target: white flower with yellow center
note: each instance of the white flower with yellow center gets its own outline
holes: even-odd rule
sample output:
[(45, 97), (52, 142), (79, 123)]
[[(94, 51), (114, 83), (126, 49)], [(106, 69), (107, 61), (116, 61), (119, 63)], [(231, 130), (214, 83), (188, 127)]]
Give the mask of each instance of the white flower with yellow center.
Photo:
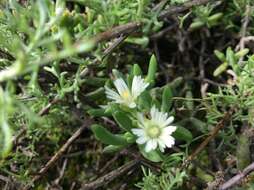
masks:
[(118, 93), (111, 89), (107, 87), (105, 87), (107, 97), (112, 100), (119, 104), (123, 104), (131, 108), (137, 107), (135, 102), (139, 95), (146, 89), (149, 84), (144, 81), (145, 80), (140, 77), (142, 76), (134, 76), (132, 83), (131, 90), (130, 90), (125, 82), (122, 78), (119, 78), (114, 81), (114, 85), (116, 88), (118, 92)]
[(139, 128), (132, 129), (133, 134), (134, 134), (138, 137), (136, 141), (139, 144), (145, 144), (145, 151), (147, 152), (151, 152), (149, 151), (154, 150), (158, 147), (162, 153), (166, 147), (170, 148), (175, 144), (175, 140), (171, 135), (176, 129), (178, 127), (169, 125), (173, 122), (174, 118), (173, 116), (168, 117), (167, 113), (160, 112), (159, 110), (154, 107), (152, 107), (150, 111), (150, 119), (144, 117), (143, 114), (138, 113)]

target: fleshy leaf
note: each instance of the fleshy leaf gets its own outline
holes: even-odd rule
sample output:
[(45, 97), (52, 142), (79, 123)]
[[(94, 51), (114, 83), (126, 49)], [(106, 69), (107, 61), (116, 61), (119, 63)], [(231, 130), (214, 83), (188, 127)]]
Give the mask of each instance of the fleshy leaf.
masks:
[(99, 140), (105, 144), (111, 145), (122, 146), (127, 145), (128, 143), (125, 138), (119, 135), (112, 134), (112, 133), (102, 126), (97, 124), (95, 124), (90, 127), (95, 135), (96, 139)]

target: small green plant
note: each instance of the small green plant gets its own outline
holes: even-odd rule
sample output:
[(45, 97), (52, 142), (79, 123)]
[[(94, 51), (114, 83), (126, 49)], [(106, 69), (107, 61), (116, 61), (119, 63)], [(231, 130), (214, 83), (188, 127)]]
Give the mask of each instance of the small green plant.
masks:
[(111, 114), (121, 129), (122, 133), (117, 134), (113, 134), (105, 128), (97, 124), (92, 126), (92, 129), (97, 139), (101, 140), (104, 143), (110, 146), (105, 147), (105, 151), (115, 150), (119, 150), (130, 145), (136, 141), (141, 152), (148, 159), (155, 162), (162, 161), (164, 156), (160, 154), (162, 153), (166, 147), (171, 148), (175, 143), (174, 134), (184, 137), (188, 136), (184, 141), (190, 141), (192, 137), (190, 132), (184, 128), (171, 125), (174, 119), (169, 109), (173, 97), (171, 88), (167, 85), (161, 88), (162, 90), (162, 94), (161, 101), (151, 96), (154, 89), (157, 64), (155, 56), (152, 56), (150, 60), (148, 72), (144, 80), (141, 76), (142, 72), (138, 65), (134, 65), (129, 75), (126, 76), (126, 81), (124, 80), (124, 76), (116, 70), (114, 72), (114, 85), (117, 90), (117, 92), (111, 89), (106, 85), (105, 89), (107, 97), (111, 102), (109, 103), (100, 110), (90, 110), (91, 115), (97, 115), (99, 111), (106, 116)]
[(150, 169), (146, 170), (143, 166), (142, 169), (144, 176), (141, 183), (140, 181), (136, 186), (143, 190), (162, 190), (160, 189), (167, 190), (172, 190), (177, 189), (182, 185), (183, 181), (187, 176), (187, 175), (184, 171), (180, 171), (177, 167), (178, 164), (182, 163), (183, 159), (183, 157), (182, 153), (176, 153), (166, 157), (162, 165), (162, 169), (165, 170), (159, 174), (154, 174)]
[(196, 8), (193, 12), (196, 17), (195, 18), (189, 27), (189, 30), (195, 30), (200, 28), (204, 26), (210, 27), (209, 28), (219, 24), (220, 19), (223, 17), (223, 13), (220, 12), (216, 13), (212, 13), (212, 12), (214, 8), (212, 5), (209, 5), (205, 6), (201, 6)]

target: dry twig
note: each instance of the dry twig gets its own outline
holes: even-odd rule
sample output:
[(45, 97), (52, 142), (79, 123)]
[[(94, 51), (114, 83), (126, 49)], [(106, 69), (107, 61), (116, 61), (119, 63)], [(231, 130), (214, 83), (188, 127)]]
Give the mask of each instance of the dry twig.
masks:
[(227, 123), (231, 117), (233, 113), (233, 109), (232, 108), (227, 112), (226, 112), (224, 116), (221, 120), (216, 126), (207, 138), (200, 144), (186, 160), (183, 165), (183, 167), (184, 167), (188, 166), (191, 161), (205, 148), (208, 144), (218, 133), (225, 125), (226, 121)]
[(240, 172), (236, 175), (227, 181), (219, 187), (219, 190), (226, 190), (230, 188), (235, 185), (239, 184), (244, 178), (252, 172), (254, 171), (254, 162), (248, 166), (241, 172)]
[(108, 184), (108, 183), (112, 181), (116, 178), (121, 176), (132, 169), (132, 168), (136, 166), (140, 161), (136, 159), (136, 160), (131, 161), (122, 166), (115, 170), (103, 176), (92, 182), (88, 183), (84, 183), (81, 188), (80, 190), (92, 190), (97, 189), (103, 186)]
[(39, 174), (33, 177), (32, 182), (24, 187), (23, 190), (27, 190), (31, 188), (31, 186), (33, 183), (41, 178), (43, 174), (47, 172), (49, 168), (51, 168), (59, 159), (68, 148), (81, 134), (84, 130), (86, 128), (91, 125), (91, 121), (89, 120), (87, 120), (70, 138), (67, 141), (55, 154), (46, 164), (45, 166), (41, 168), (41, 170), (37, 173)]

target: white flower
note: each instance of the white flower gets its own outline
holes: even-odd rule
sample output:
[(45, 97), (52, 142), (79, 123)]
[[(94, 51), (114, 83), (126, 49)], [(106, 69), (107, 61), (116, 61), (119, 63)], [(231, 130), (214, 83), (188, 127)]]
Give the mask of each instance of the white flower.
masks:
[(160, 112), (159, 110), (154, 107), (152, 107), (150, 111), (150, 119), (145, 118), (141, 113), (138, 114), (139, 128), (132, 129), (133, 134), (137, 135), (138, 137), (136, 141), (139, 144), (145, 144), (145, 151), (147, 152), (151, 152), (149, 151), (154, 150), (158, 147), (162, 153), (166, 147), (171, 147), (175, 144), (175, 140), (171, 135), (176, 129), (178, 127), (169, 125), (173, 122), (174, 118), (173, 116), (168, 117), (167, 113)]
[(114, 81), (114, 85), (116, 88), (118, 92), (118, 93), (111, 89), (107, 87), (105, 87), (106, 91), (106, 94), (108, 98), (116, 102), (116, 103), (123, 104), (131, 108), (137, 107), (135, 102), (138, 96), (146, 89), (149, 84), (144, 81), (145, 80), (140, 77), (142, 76), (134, 76), (132, 83), (131, 90), (130, 90), (125, 82), (122, 78), (119, 78)]

